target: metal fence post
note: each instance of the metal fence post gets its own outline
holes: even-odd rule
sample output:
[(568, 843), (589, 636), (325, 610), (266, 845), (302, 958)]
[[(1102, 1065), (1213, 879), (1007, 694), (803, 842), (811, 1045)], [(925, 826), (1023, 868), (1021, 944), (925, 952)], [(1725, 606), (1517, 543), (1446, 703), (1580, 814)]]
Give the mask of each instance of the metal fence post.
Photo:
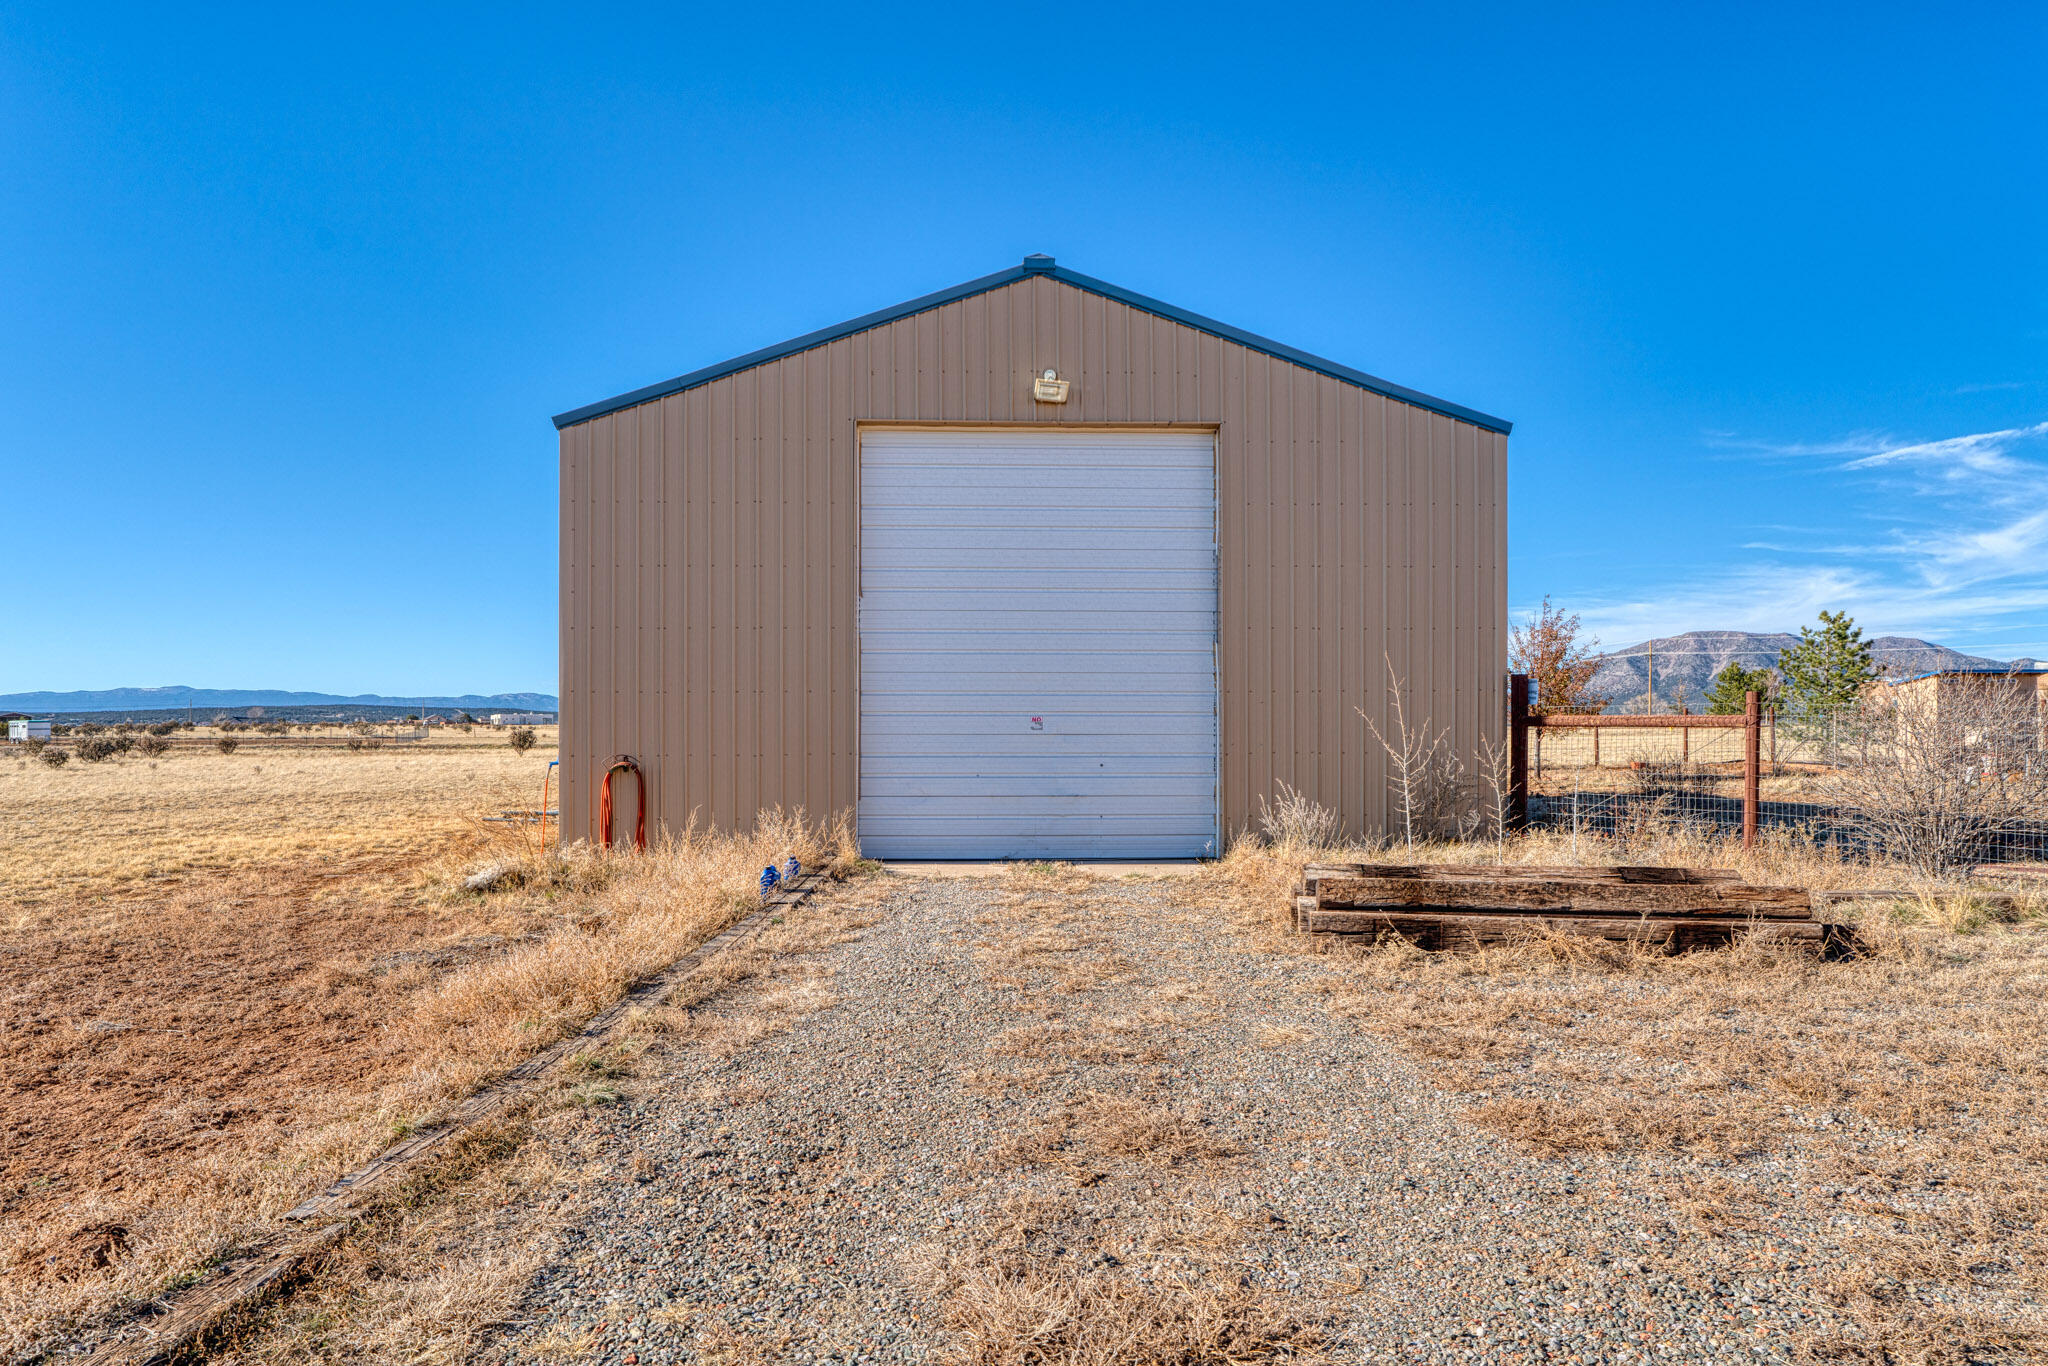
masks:
[(1529, 720), (1529, 678), (1523, 674), (1511, 674), (1509, 678), (1509, 801), (1508, 824), (1512, 830), (1525, 830), (1528, 824), (1528, 742)]
[(1744, 720), (1743, 833), (1742, 841), (1745, 851), (1753, 848), (1756, 839), (1759, 810), (1760, 748), (1760, 701), (1757, 691), (1746, 692)]

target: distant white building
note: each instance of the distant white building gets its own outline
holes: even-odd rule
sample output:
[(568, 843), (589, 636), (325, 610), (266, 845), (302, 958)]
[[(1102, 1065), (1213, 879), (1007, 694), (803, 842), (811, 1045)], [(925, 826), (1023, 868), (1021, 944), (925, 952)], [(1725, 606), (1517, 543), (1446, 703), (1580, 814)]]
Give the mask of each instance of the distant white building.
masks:
[(9, 742), (19, 743), (31, 740), (49, 740), (52, 735), (52, 724), (49, 720), (25, 718), (12, 718), (7, 721), (7, 738)]
[(534, 712), (519, 712), (515, 713), (492, 713), (488, 721), (494, 726), (530, 726), (555, 724), (556, 718), (555, 714)]

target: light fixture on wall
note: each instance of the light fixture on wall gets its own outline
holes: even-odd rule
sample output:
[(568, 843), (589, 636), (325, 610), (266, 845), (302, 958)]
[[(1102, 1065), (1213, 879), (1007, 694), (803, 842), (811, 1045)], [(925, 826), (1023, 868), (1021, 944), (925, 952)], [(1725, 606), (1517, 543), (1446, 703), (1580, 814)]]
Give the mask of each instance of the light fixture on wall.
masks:
[(1048, 367), (1034, 380), (1033, 389), (1034, 397), (1038, 402), (1054, 404), (1064, 404), (1068, 399), (1070, 386), (1069, 381), (1059, 378), (1057, 371)]

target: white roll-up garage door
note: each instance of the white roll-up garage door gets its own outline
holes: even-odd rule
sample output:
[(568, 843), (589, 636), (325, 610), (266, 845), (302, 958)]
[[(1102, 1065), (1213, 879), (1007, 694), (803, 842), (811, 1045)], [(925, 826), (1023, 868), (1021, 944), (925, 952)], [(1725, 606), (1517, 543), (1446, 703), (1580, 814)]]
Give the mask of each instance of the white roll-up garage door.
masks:
[(1214, 443), (1209, 433), (868, 429), (861, 438), (861, 675), (859, 833), (864, 853), (881, 858), (1173, 858), (1215, 855), (1219, 841)]

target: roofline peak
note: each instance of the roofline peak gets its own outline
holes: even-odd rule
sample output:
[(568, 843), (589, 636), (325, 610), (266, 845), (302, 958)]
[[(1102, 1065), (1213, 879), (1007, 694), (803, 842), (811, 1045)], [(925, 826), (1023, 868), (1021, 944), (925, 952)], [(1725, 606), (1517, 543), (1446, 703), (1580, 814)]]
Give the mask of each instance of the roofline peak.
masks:
[(1089, 292), (1396, 400), (1506, 435), (1513, 423), (1377, 377), (1302, 350), (1057, 265), (1052, 256), (1035, 252), (1017, 266), (886, 308), (645, 387), (559, 414), (552, 419), (557, 430), (697, 387), (712, 381), (957, 301), (1035, 277), (1044, 277)]

